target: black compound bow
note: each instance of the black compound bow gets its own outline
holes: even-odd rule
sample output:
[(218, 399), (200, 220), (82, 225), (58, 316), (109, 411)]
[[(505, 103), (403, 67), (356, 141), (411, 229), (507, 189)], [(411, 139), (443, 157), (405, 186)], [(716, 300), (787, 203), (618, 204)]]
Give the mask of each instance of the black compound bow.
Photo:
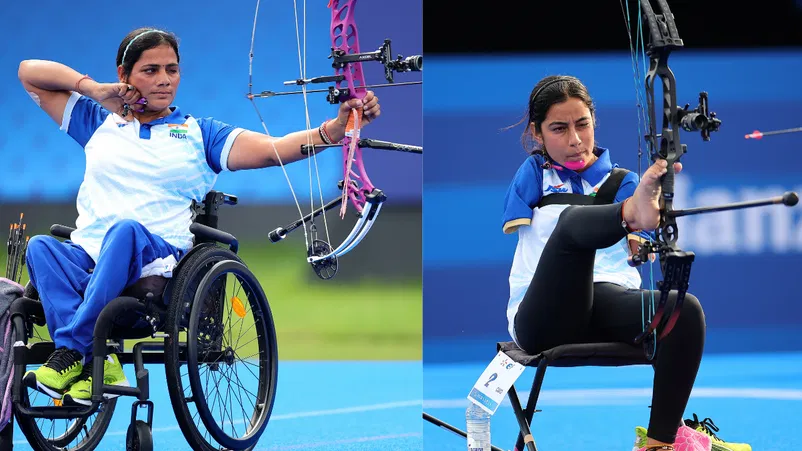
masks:
[[(691, 269), (695, 256), (694, 252), (682, 250), (677, 244), (679, 233), (676, 218), (689, 215), (777, 204), (792, 206), (798, 203), (798, 195), (792, 192), (766, 199), (682, 210), (675, 210), (673, 206), (675, 174), (674, 165), (687, 151), (687, 145), (680, 142), (680, 131), (700, 132), (703, 141), (709, 141), (711, 133), (718, 131), (721, 124), (715, 113), (709, 110), (707, 92), (700, 92), (697, 107), (690, 111), (687, 103), (683, 109), (677, 105), (676, 79), (668, 64), (670, 53), (683, 47), (673, 15), (666, 0), (656, 0), (659, 13), (652, 7), (652, 0), (639, 0), (638, 7), (639, 30), (638, 39), (642, 40), (640, 25), (645, 28), (649, 41), (633, 44), (629, 15), (629, 2), (622, 1), (622, 7), (627, 23), (637, 83), (638, 71), (636, 50), (639, 44), (645, 47), (645, 53), (649, 58), (649, 69), (645, 76), (644, 85), (648, 114), (646, 118), (648, 131), (644, 136), (650, 160), (664, 159), (667, 163), (667, 173), (661, 178), (660, 221), (654, 232), (655, 240), (639, 244), (639, 250), (629, 259), (630, 266), (639, 266), (647, 261), (650, 254), (656, 254), (659, 258), (663, 279), (658, 285), (660, 296), (656, 309), (650, 312), (650, 319), (645, 322), (644, 329), (634, 340), (636, 344), (643, 344), (650, 359), (654, 357), (657, 341), (668, 335), (678, 319), (689, 284)], [(654, 85), (659, 76), (662, 88), (662, 133), (657, 133)], [(676, 300), (670, 312), (665, 311), (669, 293), (674, 290), (677, 294)], [(643, 174), (640, 167), (640, 149), (639, 145), (639, 174)]]

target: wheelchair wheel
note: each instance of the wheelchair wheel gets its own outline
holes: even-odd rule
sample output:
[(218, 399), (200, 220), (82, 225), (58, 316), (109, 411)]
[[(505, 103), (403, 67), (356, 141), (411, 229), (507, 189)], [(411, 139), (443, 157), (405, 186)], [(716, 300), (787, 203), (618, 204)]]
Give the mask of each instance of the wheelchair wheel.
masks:
[[(252, 449), (266, 426), (273, 405), (277, 367), (277, 350), (274, 326), (264, 293), (253, 275), (245, 267), (237, 255), (226, 249), (214, 246), (200, 245), (184, 258), (172, 289), (165, 330), (169, 337), (165, 339), (165, 366), (170, 396), (176, 418), (187, 441), (195, 451), (205, 451), (223, 449)], [(248, 377), (227, 399), (239, 401), (252, 396), (256, 399), (233, 409), (225, 408), (216, 403), (211, 410), (206, 400), (208, 387), (224, 385), (220, 381), (242, 367)], [(257, 363), (235, 361), (237, 356), (229, 350), (226, 361), (222, 357), (231, 346), (230, 337), (241, 330), (247, 333), (249, 338), (240, 341), (244, 350), (258, 357)], [(253, 412), (241, 420), (227, 421), (245, 434), (234, 431), (235, 438), (219, 432), (210, 411), (224, 411), (223, 424), (235, 412)], [(197, 318), (194, 335), (189, 331), (192, 318), (203, 314), (209, 324), (199, 334)], [(254, 321), (253, 327), (225, 328), (233, 319)], [(215, 264), (235, 264), (238, 269), (234, 273), (229, 269), (221, 270)], [(248, 297), (244, 303), (236, 295), (241, 291)], [(236, 297), (236, 305), (225, 303)], [(227, 276), (230, 271), (233, 279), (230, 284)], [(236, 287), (236, 281), (244, 289)], [(216, 276), (211, 276), (214, 267)]]
[[(256, 278), (242, 262), (224, 261), (215, 265), (203, 278), (192, 305), (188, 335), (197, 339), (187, 341), (187, 362), (190, 384), (201, 419), (212, 437), (223, 446), (230, 449), (244, 449), (255, 445), (267, 426), (275, 398), (277, 375), (277, 349), (273, 319), (265, 296)], [(231, 409), (218, 407), (227, 399), (239, 401), (240, 405)], [(247, 295), (247, 303), (239, 298)], [(240, 287), (232, 286), (239, 281)]]
[[(33, 418), (22, 415), (15, 409), (15, 418), (21, 430), (34, 450), (51, 451), (71, 450), (80, 451), (90, 451), (96, 448), (107, 430), (113, 415), (117, 400), (116, 398), (104, 402), (94, 414), (84, 418), (61, 419)], [(20, 404), (25, 407), (55, 406), (58, 401), (38, 391), (24, 387)], [(38, 328), (34, 328), (31, 332), (33, 336), (31, 340), (34, 346), (48, 346), (50, 339), (42, 338)], [(17, 340), (29, 345), (28, 330), (20, 330), (15, 326), (12, 332)], [(36, 364), (29, 363), (28, 368)]]

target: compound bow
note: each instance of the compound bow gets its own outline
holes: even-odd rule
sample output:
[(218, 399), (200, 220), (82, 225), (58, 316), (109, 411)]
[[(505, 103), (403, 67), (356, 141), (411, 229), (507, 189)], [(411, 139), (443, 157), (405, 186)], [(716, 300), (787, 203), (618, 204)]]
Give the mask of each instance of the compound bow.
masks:
[[(422, 55), (393, 59), (390, 39), (386, 39), (376, 52), (360, 52), (355, 15), (356, 0), (331, 0), (329, 4), (331, 11), (331, 57), (335, 75), (307, 78), (302, 65), (300, 78), (283, 84), (300, 86), (302, 90), (281, 92), (265, 91), (255, 94), (252, 90), (253, 50), (259, 6), (257, 2), (251, 43), (248, 98), (252, 101), (267, 134), (267, 128), (254, 102), (255, 98), (297, 94), (303, 94), (306, 112), (308, 143), (301, 146), (302, 153), (309, 156), (311, 185), (311, 166), (313, 159), (316, 166), (316, 150), (331, 147), (342, 147), (344, 176), (338, 185), (342, 195), (324, 204), (321, 193), (321, 207), (316, 209), (312, 199), (312, 211), (304, 216), (283, 165), (278, 158), (293, 195), (301, 218), (291, 223), (270, 232), (267, 237), (274, 243), (283, 240), (290, 232), (303, 227), (307, 251), (307, 260), (320, 278), (329, 279), (335, 276), (338, 269), (338, 258), (352, 250), (367, 234), (373, 225), (387, 197), (382, 190), (375, 187), (369, 178), (362, 157), (362, 148), (369, 148), (422, 154), (422, 147), (377, 140), (360, 138), (361, 109), (354, 109), (347, 125), (345, 138), (339, 143), (320, 145), (313, 145), (306, 93), (326, 92), (329, 104), (340, 104), (355, 98), (362, 99), (367, 93), (367, 89), (422, 84), (420, 81), (395, 83), (394, 72), (422, 71)], [(353, 229), (339, 246), (332, 248), (326, 225), (326, 240), (317, 238), (317, 229), (313, 219), (322, 214), (325, 223), (325, 212), (340, 205), (340, 217), (344, 217), (349, 199), (357, 212), (358, 219)], [(366, 85), (362, 62), (379, 61), (384, 67), (385, 84)], [(315, 83), (335, 83), (326, 89), (307, 90), (306, 85)], [(298, 49), (300, 57), (300, 38), (298, 38)], [(318, 189), (320, 192), (320, 180), (318, 176)], [(298, 27), (296, 10), (296, 32)]]
[[(780, 196), (767, 199), (683, 210), (674, 210), (673, 206), (675, 171), (674, 166), (687, 151), (687, 144), (680, 144), (680, 130), (695, 132), (700, 132), (703, 141), (709, 141), (711, 133), (719, 130), (721, 122), (714, 113), (709, 111), (707, 92), (700, 92), (698, 106), (690, 111), (687, 104), (684, 108), (677, 107), (676, 80), (667, 63), (671, 52), (684, 46), (668, 4), (666, 0), (656, 0), (660, 13), (656, 14), (650, 0), (639, 0), (638, 9), (639, 32), (638, 41), (633, 45), (629, 14), (629, 2), (622, 0), (621, 6), (627, 22), (637, 86), (639, 75), (636, 51), (638, 43), (643, 47), (641, 24), (648, 32), (649, 41), (645, 46), (650, 63), (644, 83), (648, 114), (645, 118), (648, 130), (644, 137), (651, 161), (664, 158), (667, 162), (667, 173), (661, 178), (660, 221), (654, 232), (654, 239), (640, 244), (638, 252), (630, 258), (630, 266), (639, 266), (647, 261), (649, 254), (658, 254), (663, 280), (658, 283), (660, 298), (655, 311), (653, 301), (643, 330), (634, 340), (636, 344), (643, 344), (649, 359), (654, 357), (657, 341), (669, 335), (678, 318), (689, 284), (691, 269), (695, 256), (694, 252), (681, 250), (677, 244), (679, 233), (676, 217), (775, 204), (796, 205), (799, 196), (793, 192), (787, 192)], [(654, 94), (655, 77), (659, 77), (662, 87), (662, 132), (657, 134)], [(669, 294), (673, 290), (677, 293), (676, 300), (670, 312), (665, 312)], [(639, 140), (639, 172), (642, 176), (640, 165), (641, 152)], [(639, 90), (639, 109), (642, 104)]]

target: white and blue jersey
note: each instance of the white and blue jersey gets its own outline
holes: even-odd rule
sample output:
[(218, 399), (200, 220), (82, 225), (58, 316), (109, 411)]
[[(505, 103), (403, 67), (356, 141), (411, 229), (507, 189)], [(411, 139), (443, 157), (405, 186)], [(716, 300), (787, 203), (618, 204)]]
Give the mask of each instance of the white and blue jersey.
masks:
[(233, 142), (243, 130), (210, 118), (196, 118), (181, 113), (177, 107), (170, 107), (172, 114), (145, 124), (135, 120), (128, 122), (118, 115), (110, 112), (88, 97), (73, 92), (64, 111), (61, 128), (84, 148), (86, 156), (86, 171), (77, 196), (78, 219), (70, 240), (81, 246), (96, 263), (103, 240), (110, 227), (122, 220), (129, 219), (139, 222), (151, 232), (181, 250), (186, 251), (193, 246), (193, 236), (189, 230), (193, 216), (191, 209), (192, 200), (200, 202), (212, 188), (220, 172), (228, 170), (227, 161)]
[[(594, 196), (609, 177), (613, 168), (619, 166), (611, 164), (608, 149), (596, 148), (598, 159), (581, 173), (556, 165), (546, 168), (541, 167), (546, 161), (542, 155), (536, 154), (527, 158), (517, 171), (505, 196), (502, 226), (503, 232), (509, 234), (518, 231), (518, 241), (511, 268), (509, 279), (510, 290), (507, 309), (508, 331), (513, 340), (517, 340), (514, 329), (514, 318), (539, 264), (549, 264), (540, 260), (542, 251), (552, 233), (563, 210), (569, 206), (565, 204), (552, 204), (536, 207), (543, 197), (556, 193), (575, 193)], [(640, 288), (641, 278), (637, 269), (627, 265), (628, 249), (627, 237), (612, 246), (596, 251), (593, 277), (595, 282), (609, 282), (632, 288)], [(622, 181), (613, 202), (621, 202), (633, 194), (639, 180), (637, 173), (629, 172)], [(649, 239), (650, 235), (645, 232), (638, 232), (640, 238)]]

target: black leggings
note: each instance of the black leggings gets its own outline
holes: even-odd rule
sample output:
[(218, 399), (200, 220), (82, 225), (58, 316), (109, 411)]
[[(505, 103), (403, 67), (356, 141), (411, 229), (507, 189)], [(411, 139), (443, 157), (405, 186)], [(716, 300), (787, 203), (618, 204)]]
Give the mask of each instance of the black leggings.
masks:
[[(515, 318), (516, 336), (521, 347), (531, 355), (562, 344), (604, 342), (632, 342), (642, 330), (642, 295), (645, 302), (650, 302), (652, 293), (647, 290), (634, 290), (610, 283), (593, 283), (595, 250), (610, 247), (627, 235), (621, 224), (621, 203), (608, 205), (588, 206), (570, 206), (562, 214), (542, 253), (539, 264)], [(697, 298), (688, 293), (685, 298), (679, 318), (670, 334), (659, 342), (654, 367), (652, 406), (648, 437), (664, 442), (673, 443), (691, 392), (702, 357), (706, 328), (703, 310)], [(670, 311), (676, 298), (676, 292), (672, 291), (666, 306), (666, 312)], [(654, 291), (655, 306), (659, 299), (660, 291)]]

